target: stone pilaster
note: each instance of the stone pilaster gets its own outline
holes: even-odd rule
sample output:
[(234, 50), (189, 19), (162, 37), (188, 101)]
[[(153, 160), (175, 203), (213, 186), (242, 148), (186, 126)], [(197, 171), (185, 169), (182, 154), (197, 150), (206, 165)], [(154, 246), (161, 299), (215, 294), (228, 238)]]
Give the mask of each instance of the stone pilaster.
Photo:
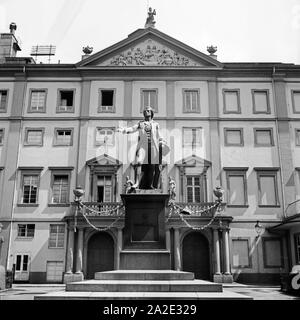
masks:
[(76, 264), (76, 274), (82, 274), (83, 258), (83, 238), (84, 230), (80, 228), (79, 230), (78, 228), (77, 243), (77, 247)]
[(123, 239), (123, 230), (120, 228), (118, 228), (117, 231), (117, 241), (116, 264), (116, 269), (119, 270), (120, 268), (120, 252), (122, 251)]
[(181, 262), (180, 245), (180, 237), (179, 228), (174, 228), (174, 267), (176, 271), (180, 271), (181, 269)]
[(230, 268), (230, 261), (229, 242), (229, 228), (224, 228), (222, 231), (223, 242), (224, 252), (223, 251), (224, 257), (224, 267), (223, 282), (226, 283), (232, 283), (233, 281), (233, 279)]
[(218, 229), (214, 229), (213, 232), (214, 251), (215, 270), (213, 277), (214, 282), (222, 282), (221, 266), (220, 253), (220, 244), (219, 233)]

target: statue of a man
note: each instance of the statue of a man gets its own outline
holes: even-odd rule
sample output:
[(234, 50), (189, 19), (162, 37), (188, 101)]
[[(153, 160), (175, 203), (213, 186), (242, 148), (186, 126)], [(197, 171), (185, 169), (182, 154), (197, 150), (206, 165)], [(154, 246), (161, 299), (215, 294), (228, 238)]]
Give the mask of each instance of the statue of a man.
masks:
[(129, 134), (138, 131), (139, 133), (136, 155), (136, 179), (133, 188), (148, 189), (157, 189), (158, 187), (162, 161), (162, 155), (168, 153), (169, 149), (160, 135), (159, 128), (159, 124), (153, 120), (154, 114), (153, 110), (149, 105), (143, 110), (144, 119), (133, 126), (128, 128), (120, 128), (116, 131)]

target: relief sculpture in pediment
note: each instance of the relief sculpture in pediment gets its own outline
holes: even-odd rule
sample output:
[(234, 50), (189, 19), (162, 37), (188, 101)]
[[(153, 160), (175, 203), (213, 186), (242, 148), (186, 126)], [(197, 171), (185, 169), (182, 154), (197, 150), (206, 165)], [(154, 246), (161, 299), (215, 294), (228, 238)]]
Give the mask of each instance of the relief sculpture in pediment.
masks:
[(199, 64), (184, 56), (172, 50), (157, 43), (155, 43), (150, 40), (143, 43), (136, 47), (130, 49), (124, 52), (119, 55), (113, 57), (110, 62), (110, 65), (123, 66), (152, 66), (156, 65), (165, 66), (199, 66)]

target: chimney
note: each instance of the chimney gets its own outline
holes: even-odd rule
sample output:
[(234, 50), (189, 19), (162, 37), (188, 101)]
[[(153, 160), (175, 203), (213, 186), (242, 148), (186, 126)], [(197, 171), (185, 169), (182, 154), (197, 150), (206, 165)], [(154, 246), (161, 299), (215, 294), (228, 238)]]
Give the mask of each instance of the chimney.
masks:
[(84, 55), (82, 55), (82, 60), (83, 60), (89, 57), (93, 51), (93, 47), (85, 46), (87, 47), (83, 47), (82, 52), (83, 50)]
[(9, 27), (10, 31), (11, 34), (15, 34), (16, 28), (17, 30), (17, 25), (13, 22), (12, 22)]
[(212, 45), (207, 47), (207, 51), (209, 52), (210, 56), (211, 57), (216, 60), (217, 60), (217, 55), (214, 54), (217, 52), (217, 47)]
[(17, 53), (17, 51), (21, 51), (17, 38), (15, 36), (15, 32), (17, 28), (17, 26), (13, 21), (9, 26), (10, 32), (8, 33), (0, 33), (0, 59), (2, 58), (12, 57), (16, 57)]

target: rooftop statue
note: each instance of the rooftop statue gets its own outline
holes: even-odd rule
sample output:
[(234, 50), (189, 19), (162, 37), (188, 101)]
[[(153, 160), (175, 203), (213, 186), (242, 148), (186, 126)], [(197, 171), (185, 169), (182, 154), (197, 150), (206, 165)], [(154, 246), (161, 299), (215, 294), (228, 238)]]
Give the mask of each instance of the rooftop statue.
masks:
[(118, 128), (116, 131), (129, 134), (138, 131), (139, 133), (136, 155), (136, 159), (135, 163), (136, 167), (136, 176), (134, 185), (130, 188), (137, 189), (157, 189), (159, 184), (159, 179), (162, 166), (162, 156), (167, 154), (169, 152), (169, 148), (166, 143), (160, 135), (159, 128), (159, 124), (153, 120), (154, 114), (153, 110), (149, 105), (143, 110), (144, 119), (133, 126), (128, 128)]
[(156, 15), (156, 11), (154, 8), (153, 12), (151, 7), (149, 7), (148, 14), (148, 16), (146, 20), (145, 27), (145, 28), (149, 27), (153, 27), (154, 28), (155, 26), (154, 15)]

